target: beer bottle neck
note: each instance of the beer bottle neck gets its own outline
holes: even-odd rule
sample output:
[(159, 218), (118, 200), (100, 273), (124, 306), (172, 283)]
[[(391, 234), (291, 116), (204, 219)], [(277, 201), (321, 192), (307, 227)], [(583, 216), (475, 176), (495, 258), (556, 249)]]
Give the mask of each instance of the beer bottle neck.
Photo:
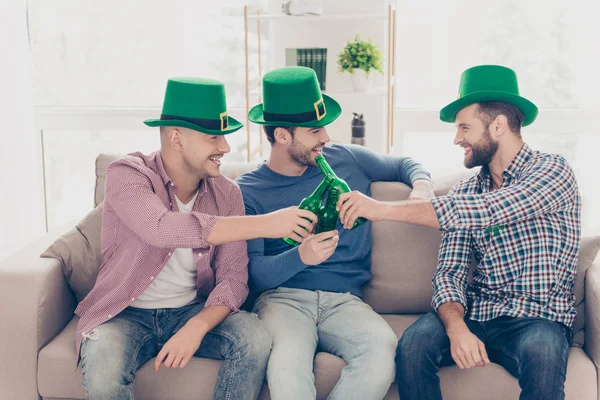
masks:
[(315, 158), (315, 160), (321, 172), (325, 177), (329, 177), (333, 179), (337, 178), (337, 176), (327, 162), (323, 156), (320, 155)]
[(320, 198), (322, 199), (324, 194), (327, 190), (332, 179), (324, 178), (314, 191), (311, 197), (316, 198)]

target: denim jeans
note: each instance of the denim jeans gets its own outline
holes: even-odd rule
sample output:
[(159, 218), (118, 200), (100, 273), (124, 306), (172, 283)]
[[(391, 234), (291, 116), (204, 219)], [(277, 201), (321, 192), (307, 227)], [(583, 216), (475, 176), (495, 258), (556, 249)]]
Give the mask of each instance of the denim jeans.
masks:
[[(567, 359), (572, 337), (572, 331), (562, 324), (540, 318), (522, 318), (500, 317), (489, 321), (479, 322), (465, 318), (466, 323), (472, 333), (478, 337), (485, 345), (490, 361), (501, 365), (520, 381), (521, 392), (520, 399), (542, 399), (547, 400), (564, 399), (564, 383), (566, 376)], [(450, 342), (444, 326), (437, 313), (432, 312), (423, 316), (405, 331), (398, 344), (396, 355), (397, 377), (399, 391), (401, 400), (427, 400), (442, 399), (438, 372), (441, 367), (454, 364), (450, 349)]]
[(348, 293), (337, 293), (286, 288), (280, 288), (267, 291), (260, 296), (255, 304), (254, 309), (273, 337), (273, 347), (267, 369), (267, 378), (272, 400), (316, 399), (313, 370), (313, 362), (316, 351), (323, 351), (342, 357), (348, 364), (343, 370), (340, 379), (328, 397), (331, 400), (356, 400), (382, 399), (393, 381), (395, 370), (394, 359), (397, 337), (385, 320), (359, 298)]
[[(202, 310), (203, 304), (195, 303), (184, 307), (173, 309), (142, 309), (129, 307), (112, 319), (92, 330), (81, 346), (81, 365), (84, 378), (83, 385), (90, 400), (109, 400), (134, 399), (133, 382), (137, 370), (148, 361), (157, 355), (164, 344), (190, 319)], [(239, 312), (228, 317), (220, 324), (205, 335), (195, 356), (208, 358), (225, 360), (219, 372), (214, 392), (214, 399), (256, 399), (265, 378), (265, 371), (271, 345), (271, 337), (262, 324), (255, 315), (245, 312)]]

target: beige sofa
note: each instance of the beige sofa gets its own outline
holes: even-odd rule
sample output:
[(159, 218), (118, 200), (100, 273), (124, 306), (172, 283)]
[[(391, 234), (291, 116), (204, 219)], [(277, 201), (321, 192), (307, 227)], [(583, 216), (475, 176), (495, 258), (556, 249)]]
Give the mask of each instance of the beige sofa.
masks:
[[(100, 209), (98, 208), (72, 230), (73, 224), (49, 233), (12, 256), (0, 264), (0, 399), (18, 400), (49, 399), (81, 399), (85, 397), (80, 370), (75, 369), (74, 333), (77, 321), (74, 312), (77, 300), (86, 294), (93, 283), (100, 259), (99, 252)], [(365, 301), (385, 318), (398, 336), (423, 313), (430, 311), (431, 279), (436, 263), (440, 234), (437, 230), (400, 223), (380, 222), (373, 224), (372, 281), (365, 289)], [(597, 400), (599, 391), (600, 343), (600, 265), (593, 262), (600, 245), (598, 238), (586, 238), (582, 242), (576, 293), (579, 313), (576, 325), (575, 342), (584, 348), (574, 345), (570, 352), (566, 386), (567, 400)], [(151, 361), (138, 372), (135, 382), (135, 392), (138, 399), (157, 400), (211, 399), (220, 361), (194, 358), (183, 371), (162, 369), (157, 375), (151, 369)], [(444, 399), (517, 399), (519, 391), (518, 382), (500, 366), (493, 364), (487, 367), (461, 371), (455, 366), (441, 369), (440, 375)], [(339, 358), (327, 353), (318, 353), (314, 362), (318, 398), (324, 399), (335, 384), (345, 363)], [(407, 199), (410, 189), (401, 183), (379, 183), (372, 184), (373, 197), (384, 200)], [(97, 161), (97, 180), (95, 204), (102, 202), (106, 166), (115, 156), (100, 156)], [(233, 178), (255, 165), (245, 164), (223, 165), (223, 173)], [(436, 195), (444, 195), (459, 176), (435, 180)], [(385, 399), (398, 399), (397, 389), (394, 383)], [(52, 245), (47, 255), (61, 258), (40, 258), (40, 254)], [(269, 399), (266, 384), (261, 393), (261, 399)]]

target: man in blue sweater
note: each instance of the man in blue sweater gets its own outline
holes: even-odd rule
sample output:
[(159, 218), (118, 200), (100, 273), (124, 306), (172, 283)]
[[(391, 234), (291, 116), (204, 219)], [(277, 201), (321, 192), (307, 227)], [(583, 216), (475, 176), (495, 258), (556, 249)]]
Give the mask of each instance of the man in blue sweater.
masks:
[[(361, 300), (363, 286), (370, 281), (371, 223), (367, 222), (354, 229), (325, 232), (308, 237), (296, 248), (279, 239), (258, 239), (248, 241), (250, 286), (253, 292), (262, 292), (253, 308), (273, 336), (273, 347), (267, 370), (267, 378), (273, 400), (314, 399), (316, 395), (313, 372), (313, 359), (317, 349), (340, 356), (348, 363), (328, 399), (383, 399), (395, 375), (394, 355), (397, 339), (389, 324)], [(321, 94), (315, 73), (306, 67), (286, 67), (267, 73), (263, 80), (264, 103), (252, 108), (248, 118), (253, 122), (265, 125), (265, 133), (272, 146), (269, 160), (238, 179), (248, 215), (262, 214), (297, 204), (313, 192), (323, 178), (313, 159), (321, 153), (334, 170), (351, 188), (369, 195), (372, 181), (399, 181), (413, 186), (412, 198), (433, 198), (430, 176), (421, 165), (410, 159), (379, 155), (358, 146), (326, 145), (330, 140), (324, 127), (339, 116), (341, 108), (335, 100)]]

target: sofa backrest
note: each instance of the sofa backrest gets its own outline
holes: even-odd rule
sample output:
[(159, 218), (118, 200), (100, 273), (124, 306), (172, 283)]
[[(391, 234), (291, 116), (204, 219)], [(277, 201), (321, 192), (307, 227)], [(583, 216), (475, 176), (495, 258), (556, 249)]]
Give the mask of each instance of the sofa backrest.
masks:
[[(364, 289), (364, 300), (379, 313), (423, 313), (431, 310), (432, 288), (431, 280), (437, 265), (438, 252), (442, 233), (436, 229), (412, 224), (388, 221), (380, 221), (372, 224), (372, 238), (371, 267), (373, 277), (371, 281)], [(412, 191), (409, 186), (396, 182), (374, 182), (371, 186), (373, 198), (384, 201), (393, 201), (406, 200)], [(474, 173), (472, 170), (459, 174), (455, 174), (433, 179), (434, 189), (436, 196), (446, 195), (452, 186), (462, 179)]]

